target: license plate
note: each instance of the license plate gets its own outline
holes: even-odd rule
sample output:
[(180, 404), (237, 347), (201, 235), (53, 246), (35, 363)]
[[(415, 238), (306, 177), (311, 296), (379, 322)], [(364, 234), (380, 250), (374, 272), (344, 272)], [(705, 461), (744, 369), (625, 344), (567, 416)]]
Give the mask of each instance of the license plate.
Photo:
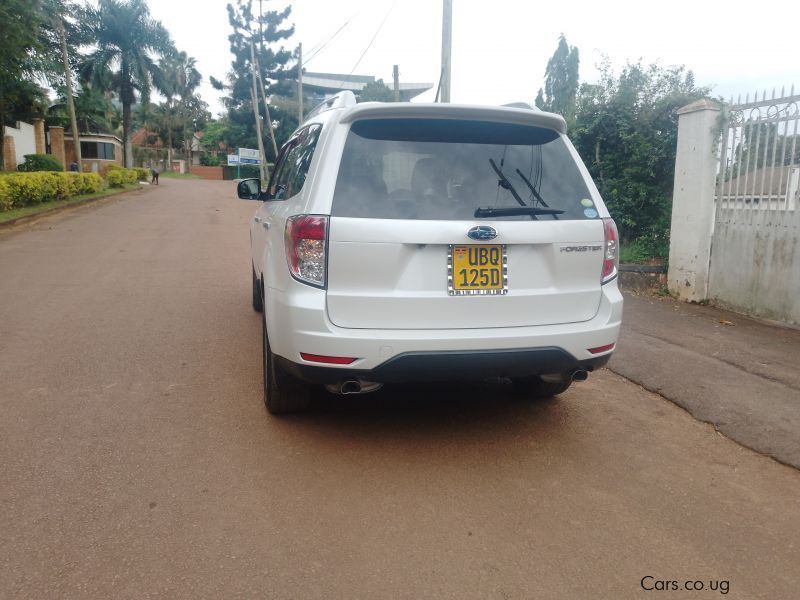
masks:
[(508, 293), (507, 259), (507, 250), (505, 245), (449, 245), (448, 250), (448, 292), (450, 296), (467, 295), (503, 295)]

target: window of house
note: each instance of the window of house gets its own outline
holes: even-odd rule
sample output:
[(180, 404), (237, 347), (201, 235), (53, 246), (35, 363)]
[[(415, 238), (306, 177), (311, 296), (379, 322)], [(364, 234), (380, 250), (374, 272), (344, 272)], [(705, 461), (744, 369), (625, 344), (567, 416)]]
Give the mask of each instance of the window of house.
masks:
[(115, 160), (115, 151), (114, 144), (110, 143), (88, 141), (90, 142), (81, 142), (81, 155), (83, 159)]

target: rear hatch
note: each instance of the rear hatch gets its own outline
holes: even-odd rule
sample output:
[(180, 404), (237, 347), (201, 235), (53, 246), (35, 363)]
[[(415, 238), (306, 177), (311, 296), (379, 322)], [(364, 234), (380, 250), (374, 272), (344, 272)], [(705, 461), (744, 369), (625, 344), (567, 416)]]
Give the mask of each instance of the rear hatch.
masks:
[(545, 127), (483, 121), (442, 119), (374, 119), (353, 122), (343, 152), (332, 206), (329, 232), (327, 306), (330, 321), (340, 327), (378, 329), (452, 329), (544, 325), (587, 321), (595, 315), (600, 303), (604, 234), (603, 223), (568, 143), (561, 133)]

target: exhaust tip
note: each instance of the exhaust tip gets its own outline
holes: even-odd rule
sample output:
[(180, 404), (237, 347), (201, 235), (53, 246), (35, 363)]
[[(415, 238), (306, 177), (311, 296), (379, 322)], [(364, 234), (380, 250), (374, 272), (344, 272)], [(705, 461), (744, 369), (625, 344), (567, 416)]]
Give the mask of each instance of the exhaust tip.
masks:
[(350, 380), (343, 382), (340, 386), (340, 393), (343, 395), (353, 394), (357, 394), (361, 392), (361, 383), (356, 380)]
[(585, 370), (577, 370), (572, 373), (571, 377), (572, 381), (586, 381), (588, 378), (588, 372)]
[(373, 382), (359, 379), (357, 380), (346, 380), (339, 383), (331, 384), (326, 384), (325, 387), (330, 393), (339, 395), (362, 394), (373, 392), (379, 390), (384, 384), (379, 382)]

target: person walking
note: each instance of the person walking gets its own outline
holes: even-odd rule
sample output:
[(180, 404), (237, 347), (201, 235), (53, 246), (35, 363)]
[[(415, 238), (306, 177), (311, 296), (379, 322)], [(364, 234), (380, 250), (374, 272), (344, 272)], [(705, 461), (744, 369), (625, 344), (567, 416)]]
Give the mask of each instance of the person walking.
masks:
[(151, 166), (151, 184), (156, 184), (156, 186), (159, 182), (159, 172), (156, 168)]

